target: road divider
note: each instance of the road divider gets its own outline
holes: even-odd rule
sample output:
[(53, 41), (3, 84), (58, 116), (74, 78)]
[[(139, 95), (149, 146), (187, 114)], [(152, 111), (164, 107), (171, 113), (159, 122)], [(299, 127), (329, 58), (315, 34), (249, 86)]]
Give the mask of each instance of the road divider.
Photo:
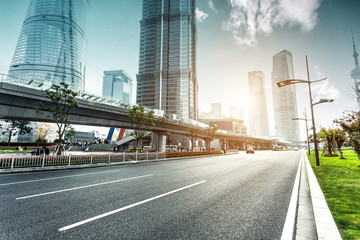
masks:
[(126, 210), (145, 203), (158, 199), (177, 192), (187, 189), (206, 182), (206, 179), (202, 181), (198, 182), (169, 192), (150, 198), (133, 204), (114, 210), (97, 216), (78, 222), (58, 229), (58, 231), (62, 232), (79, 226), (96, 220), (100, 219), (119, 212)]
[(70, 191), (86, 188), (98, 186), (108, 184), (120, 182), (125, 181), (142, 178), (143, 178), (155, 175), (153, 174), (148, 174), (150, 175), (146, 175), (134, 177), (122, 179), (111, 181), (100, 183), (88, 185), (77, 187), (55, 191), (38, 194), (21, 197), (16, 198), (16, 200), (20, 200), (37, 197), (47, 195)]

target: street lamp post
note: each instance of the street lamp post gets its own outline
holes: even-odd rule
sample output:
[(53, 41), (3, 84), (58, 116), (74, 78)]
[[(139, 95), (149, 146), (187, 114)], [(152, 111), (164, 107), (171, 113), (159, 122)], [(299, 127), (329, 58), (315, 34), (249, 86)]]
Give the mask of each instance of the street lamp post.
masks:
[(309, 156), (310, 154), (310, 145), (308, 133), (309, 129), (308, 130), (308, 125), (307, 121), (311, 120), (309, 119), (307, 119), (306, 109), (305, 108), (304, 117), (306, 118), (292, 118), (292, 120), (304, 120), (306, 125), (306, 135), (307, 139), (308, 151)]
[(296, 79), (290, 79), (277, 82), (277, 86), (279, 87), (283, 87), (288, 85), (300, 83), (307, 83), (308, 85), (310, 101), (310, 106), (312, 119), (314, 144), (315, 155), (316, 161), (316, 166), (320, 166), (319, 156), (318, 149), (317, 139), (315, 123), (313, 107), (314, 106), (321, 103), (329, 102), (333, 102), (335, 100), (322, 99), (321, 98), (319, 102), (313, 104), (313, 101), (311, 89), (311, 83), (314, 83), (326, 80), (328, 78), (325, 78), (317, 80), (310, 81), (309, 71), (308, 66), (308, 60), (306, 55), (306, 60), (307, 78), (307, 82), (306, 80)]

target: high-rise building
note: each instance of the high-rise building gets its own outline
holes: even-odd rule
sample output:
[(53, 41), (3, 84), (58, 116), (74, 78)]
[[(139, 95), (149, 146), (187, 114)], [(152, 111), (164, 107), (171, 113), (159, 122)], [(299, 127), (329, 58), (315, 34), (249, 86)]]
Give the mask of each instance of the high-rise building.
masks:
[(69, 84), (71, 89), (77, 91), (84, 90), (85, 78), (85, 53), (87, 40), (86, 36), (87, 14), (89, 6), (89, 0), (31, 0), (28, 9), (21, 31), (9, 71), (9, 81), (14, 81), (11, 76), (18, 78), (25, 83), (36, 82), (45, 83), (49, 85), (54, 84), (58, 85), (62, 82)]
[(274, 114), (275, 132), (276, 136), (284, 140), (291, 142), (299, 142), (299, 128), (298, 121), (293, 121), (292, 118), (297, 118), (297, 105), (295, 85), (291, 85), (279, 88), (276, 84), (279, 81), (290, 79), (294, 79), (294, 75), (292, 55), (290, 51), (284, 50), (273, 56), (272, 88), (273, 98)]
[(113, 71), (104, 71), (102, 97), (107, 98), (113, 99), (123, 103), (131, 104), (132, 102), (132, 86), (133, 86), (131, 77), (128, 75), (122, 70), (115, 70)]
[(220, 103), (211, 103), (211, 112), (219, 115), (222, 115), (222, 104)]
[(360, 69), (358, 57), (358, 52), (357, 54), (354, 38), (352, 35), (353, 46), (353, 50), (354, 50), (353, 56), (355, 63), (355, 67), (351, 72), (351, 77), (353, 78), (354, 82), (354, 88), (357, 100), (358, 106), (359, 111), (360, 109)]
[(180, 118), (189, 119), (197, 119), (198, 111), (198, 85), (196, 77), (196, 37), (195, 0), (143, 0), (142, 19), (140, 23), (141, 27), (140, 44), (139, 71), (137, 78), (137, 103), (151, 108), (163, 110), (168, 113), (177, 114)]
[(269, 131), (268, 114), (266, 101), (264, 75), (262, 71), (253, 71), (248, 73), (249, 89), (249, 133), (254, 136), (258, 136), (260, 137), (265, 136), (269, 136)]
[(245, 111), (243, 106), (230, 106), (230, 117), (233, 118), (238, 119), (245, 120), (246, 116), (245, 115)]

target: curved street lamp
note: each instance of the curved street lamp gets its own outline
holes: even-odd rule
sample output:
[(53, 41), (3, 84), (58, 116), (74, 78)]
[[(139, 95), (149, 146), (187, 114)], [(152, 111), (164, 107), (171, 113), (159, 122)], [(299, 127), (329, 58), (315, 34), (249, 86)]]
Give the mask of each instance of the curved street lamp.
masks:
[(317, 137), (316, 132), (314, 115), (313, 106), (322, 103), (335, 101), (333, 99), (329, 100), (325, 99), (322, 99), (318, 102), (313, 104), (313, 101), (311, 89), (311, 83), (314, 83), (326, 80), (327, 79), (326, 77), (321, 79), (317, 80), (310, 81), (309, 71), (308, 66), (308, 60), (306, 55), (307, 80), (295, 79), (290, 79), (277, 82), (277, 86), (280, 88), (288, 85), (300, 83), (307, 83), (308, 85), (310, 101), (310, 105), (312, 120), (313, 130), (314, 146), (316, 162), (316, 166), (320, 166), (319, 155), (318, 150)]

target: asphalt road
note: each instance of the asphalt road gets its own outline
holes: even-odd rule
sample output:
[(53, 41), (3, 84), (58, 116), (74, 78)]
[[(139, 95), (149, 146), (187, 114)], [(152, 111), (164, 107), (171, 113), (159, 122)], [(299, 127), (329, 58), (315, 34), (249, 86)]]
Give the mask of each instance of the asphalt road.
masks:
[(280, 239), (300, 158), (302, 152), (267, 152), (257, 152), (253, 155), (240, 154), (172, 161), (87, 169), (0, 175), (0, 239), (152, 239)]

